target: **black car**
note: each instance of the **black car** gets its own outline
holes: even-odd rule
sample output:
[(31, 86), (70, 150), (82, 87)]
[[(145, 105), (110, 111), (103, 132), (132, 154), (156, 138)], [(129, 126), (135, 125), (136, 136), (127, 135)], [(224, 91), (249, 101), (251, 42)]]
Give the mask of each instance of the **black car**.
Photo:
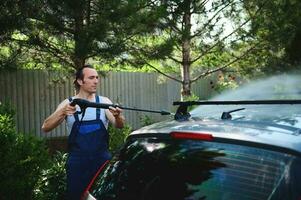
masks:
[[(131, 133), (126, 142), (110, 161), (101, 167), (86, 190), (83, 199), (118, 200), (217, 200), (301, 200), (301, 100), (290, 100), (286, 99), (278, 100), (272, 99), (254, 100), (222, 100), (187, 102), (175, 102), (179, 107), (174, 119), (169, 120), (144, 127)], [(187, 109), (193, 105), (199, 105), (189, 113)]]

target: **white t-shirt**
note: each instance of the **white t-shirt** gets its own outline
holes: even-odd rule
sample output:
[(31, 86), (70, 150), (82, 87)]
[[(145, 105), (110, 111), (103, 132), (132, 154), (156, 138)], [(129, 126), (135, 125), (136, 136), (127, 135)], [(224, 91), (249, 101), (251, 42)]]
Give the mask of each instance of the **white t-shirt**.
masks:
[[(96, 118), (96, 108), (92, 108), (88, 107), (87, 109), (86, 107), (86, 111), (84, 116), (83, 121), (95, 120)], [(72, 127), (75, 121), (74, 115), (69, 115), (66, 117), (67, 129), (67, 130), (70, 135), (72, 128)], [(108, 123), (109, 123), (107, 118), (105, 114), (105, 110), (104, 109), (100, 109), (100, 119), (103, 123), (106, 128), (108, 128)], [(78, 114), (79, 121), (81, 120), (82, 116), (82, 114)], [(76, 110), (79, 111), (80, 111), (80, 107), (78, 106), (76, 106)], [(100, 95), (99, 97), (99, 103), (101, 103), (101, 101), (102, 97)], [(74, 98), (73, 96), (72, 99)]]

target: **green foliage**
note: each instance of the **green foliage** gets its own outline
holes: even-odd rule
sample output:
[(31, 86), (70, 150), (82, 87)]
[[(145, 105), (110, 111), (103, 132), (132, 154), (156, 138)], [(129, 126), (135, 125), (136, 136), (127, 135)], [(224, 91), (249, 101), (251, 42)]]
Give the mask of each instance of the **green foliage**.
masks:
[[(250, 1), (244, 1), (244, 7), (246, 11), (256, 17), (251, 17), (251, 22), (250, 31), (252, 38), (252, 43), (254, 42), (257, 46), (255, 51), (246, 59), (247, 63), (241, 63), (242, 69), (247, 69), (249, 74), (258, 74), (258, 72), (269, 74), (275, 74), (292, 70), (299, 68), (299, 63), (301, 63), (301, 58), (299, 53), (301, 49), (301, 11), (301, 1), (291, 0), (276, 0), (270, 1), (252, 0)], [(260, 8), (259, 13), (254, 12)], [(259, 50), (258, 47), (262, 47)]]
[(1, 165), (0, 178), (0, 196), (4, 199), (32, 199), (34, 186), (37, 182), (43, 168), (47, 166), (48, 160), (48, 154), (45, 143), (44, 141), (33, 136), (21, 134), (16, 132), (12, 113), (1, 113), (8, 110), (0, 105), (0, 161)]
[[(293, 0), (277, 0), (271, 1), (251, 0), (245, 1), (215, 0), (202, 2), (198, 0), (184, 1), (173, 0), (155, 1), (140, 0), (134, 1), (112, 0), (79, 0), (69, 1), (49, 0), (41, 1), (26, 0), (21, 2), (14, 0), (4, 0), (0, 7), (1, 14), (0, 47), (0, 68), (7, 68), (11, 66), (21, 66), (25, 68), (53, 68), (61, 70), (67, 68), (76, 68), (88, 60), (100, 68), (110, 69), (116, 67), (122, 70), (133, 70), (133, 66), (142, 71), (156, 71), (185, 85), (184, 90), (190, 90), (191, 83), (219, 69), (224, 70), (232, 69), (243, 75), (259, 76), (267, 73), (282, 72), (298, 68), (301, 61), (299, 54), (301, 47), (301, 1)], [(221, 88), (229, 86), (222, 84)]]
[(142, 115), (144, 116), (140, 117), (141, 126), (146, 126), (150, 125), (154, 123), (154, 120), (148, 115)]
[[(68, 1), (50, 0), (40, 1), (26, 0), (21, 2), (13, 0), (12, 1), (4, 0), (0, 7), (3, 14), (0, 18), (1, 25), (0, 36), (2, 36), (2, 30), (6, 37), (0, 37), (4, 39), (8, 42), (15, 41), (18, 45), (10, 48), (13, 53), (18, 49), (25, 61), (18, 59), (18, 64), (26, 68), (50, 68), (57, 67), (61, 69), (70, 67), (77, 68), (81, 66), (88, 59), (93, 58), (103, 64), (106, 61), (111, 61), (126, 51), (125, 44), (129, 42), (133, 35), (138, 35), (155, 31), (155, 25), (160, 15), (165, 10), (159, 9), (154, 13), (155, 5), (152, 10), (148, 6), (157, 4), (144, 0), (140, 1), (106, 0), (76, 0)], [(12, 38), (14, 32), (24, 37)], [(14, 61), (12, 58), (7, 60)]]
[(6, 38), (4, 37), (8, 35), (11, 33), (15, 30), (24, 28), (25, 24), (25, 20), (28, 15), (29, 11), (30, 13), (30, 8), (29, 4), (33, 2), (34, 1), (28, 0), (21, 1), (15, 0), (2, 0), (0, 6), (0, 13), (1, 11), (0, 20), (1, 27), (0, 32), (0, 41), (3, 42)]
[(230, 74), (226, 76), (225, 76), (221, 74), (220, 73), (219, 78), (215, 86), (213, 86), (216, 92), (220, 93), (225, 90), (236, 89), (238, 87), (238, 83), (237, 82), (236, 77)]
[[(198, 96), (192, 93), (190, 96), (184, 96), (183, 101), (199, 101), (200, 99)], [(188, 111), (190, 111), (197, 107), (198, 106), (190, 106), (189, 108), (188, 106)]]
[(15, 110), (12, 105), (8, 102), (3, 102), (5, 103), (0, 102), (0, 115), (5, 115), (5, 114), (11, 117), (14, 117), (15, 113)]
[(60, 152), (58, 151), (54, 156), (50, 165), (47, 169), (43, 170), (42, 174), (35, 188), (35, 194), (34, 199), (39, 200), (47, 200), (52, 199), (61, 200), (65, 199), (66, 189), (66, 173), (65, 166), (67, 158), (67, 153)]
[(132, 130), (132, 129), (128, 124), (124, 124), (126, 125), (121, 129), (116, 128), (111, 125), (109, 125), (108, 130), (110, 137), (110, 143), (109, 150), (113, 153), (117, 150), (118, 150), (120, 146), (124, 143), (126, 138), (130, 133)]
[(193, 94), (189, 95), (191, 96), (185, 96), (183, 100), (184, 101), (198, 101), (199, 99), (199, 97), (197, 95)]
[(33, 8), (37, 1), (31, 0), (25, 0), (21, 1), (15, 0), (2, 0), (0, 6), (0, 13), (1, 11), (0, 20), (1, 27), (0, 32), (0, 69), (16, 69), (18, 65), (28, 59), (32, 54), (27, 57), (22, 57), (23, 53), (28, 55), (28, 51), (22, 49), (21, 44), (16, 41), (20, 38), (14, 38), (13, 35), (17, 32), (21, 32), (26, 33), (30, 28), (28, 22), (29, 17), (31, 13), (37, 13)]

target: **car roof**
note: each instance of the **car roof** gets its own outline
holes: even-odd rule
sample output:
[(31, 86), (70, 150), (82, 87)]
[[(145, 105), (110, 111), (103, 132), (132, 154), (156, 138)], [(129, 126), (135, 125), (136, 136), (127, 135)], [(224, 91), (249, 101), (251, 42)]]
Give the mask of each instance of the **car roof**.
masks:
[(191, 118), (191, 119), (184, 121), (169, 120), (153, 124), (142, 128), (135, 131), (130, 134), (130, 137), (140, 136), (153, 136), (165, 134), (169, 134), (173, 132), (193, 133), (200, 134), (209, 134), (213, 136), (213, 138), (218, 138), (222, 142), (230, 142), (234, 144), (243, 144), (248, 143), (248, 145), (263, 146), (267, 146), (277, 148), (281, 151), (289, 152), (292, 151), (301, 155), (301, 129), (299, 128), (273, 123), (244, 121), (226, 120), (197, 119)]
[[(154, 135), (167, 135), (174, 131), (188, 133), (192, 132), (198, 134), (211, 134), (214, 138), (218, 138), (220, 142), (228, 142), (236, 144), (244, 144), (265, 147), (271, 147), (284, 152), (294, 152), (301, 156), (301, 84), (300, 73), (279, 75), (271, 77), (265, 77), (245, 84), (234, 90), (226, 91), (210, 99), (209, 102), (205, 101), (191, 102), (174, 102), (174, 104), (179, 106), (175, 115), (175, 120), (168, 120), (144, 127), (131, 133), (130, 137), (140, 137)], [(244, 120), (236, 120), (229, 118), (220, 119), (225, 110), (227, 115), (231, 113), (235, 116), (243, 115)], [(189, 113), (187, 106), (200, 105)], [(226, 108), (219, 108), (214, 104), (231, 105)], [(211, 112), (211, 116), (208, 116), (209, 112)], [(218, 117), (214, 119), (214, 115)], [(255, 108), (260, 103), (261, 105)], [(240, 106), (233, 106), (234, 104)]]

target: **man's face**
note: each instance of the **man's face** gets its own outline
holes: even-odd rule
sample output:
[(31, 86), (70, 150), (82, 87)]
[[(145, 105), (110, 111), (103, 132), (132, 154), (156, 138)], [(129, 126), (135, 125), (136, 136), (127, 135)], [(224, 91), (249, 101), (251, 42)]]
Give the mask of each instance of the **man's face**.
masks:
[(83, 71), (83, 80), (78, 80), (78, 84), (79, 83), (81, 87), (80, 90), (82, 90), (89, 93), (96, 93), (97, 87), (97, 85), (99, 81), (99, 77), (97, 71), (94, 69), (88, 68), (84, 68)]

